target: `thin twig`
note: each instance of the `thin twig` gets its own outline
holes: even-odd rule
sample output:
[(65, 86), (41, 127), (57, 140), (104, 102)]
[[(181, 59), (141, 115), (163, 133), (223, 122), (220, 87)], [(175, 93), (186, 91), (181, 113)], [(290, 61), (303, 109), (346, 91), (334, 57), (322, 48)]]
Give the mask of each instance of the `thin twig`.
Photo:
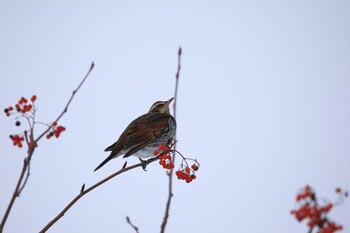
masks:
[(129, 225), (137, 232), (135, 233), (139, 233), (138, 227), (137, 227), (133, 224), (132, 223), (129, 217), (127, 216), (126, 215), (126, 220)]
[(26, 172), (26, 177), (22, 185), (19, 189), (18, 194), (17, 192), (17, 197), (19, 197), (27, 182), (30, 175), (30, 163), (28, 163), (27, 174)]
[[(24, 134), (27, 145), (29, 145), (28, 135), (26, 134), (28, 134), (26, 129), (24, 132)], [(29, 147), (30, 146), (28, 146), (28, 147)]]
[(138, 167), (142, 167), (145, 163), (149, 164), (159, 159), (160, 154), (159, 156), (150, 159), (140, 163), (123, 168), (122, 168), (118, 171), (107, 177), (81, 192), (65, 207), (62, 211), (45, 226), (39, 233), (43, 233), (45, 232), (61, 218), (62, 218), (67, 211), (82, 197), (86, 194), (103, 184), (113, 178), (127, 171), (134, 169)]
[[(11, 199), (6, 210), (1, 222), (0, 227), (0, 233), (2, 233), (6, 222), (10, 212), (16, 199), (22, 191), (26, 184), (30, 173), (29, 168), (30, 162), (35, 149), (35, 146), (40, 139), (52, 128), (51, 124), (35, 141), (34, 138), (34, 132), (33, 134), (34, 127), (34, 123), (33, 125), (29, 123), (30, 125), (30, 139), (29, 141), (33, 144), (30, 146), (28, 146), (28, 154), (24, 161), (23, 167), (16, 186)], [(78, 86), (73, 92), (73, 93), (64, 109), (62, 113), (57, 117), (56, 122), (67, 112), (68, 107), (77, 91), (78, 91), (91, 72), (94, 66), (94, 65), (93, 61), (90, 67), (90, 68), (85, 76)], [(22, 186), (21, 186), (25, 173), (27, 174), (27, 175)], [(28, 144), (28, 142), (27, 133), (25, 131), (26, 140)]]
[[(166, 204), (165, 212), (161, 226), (161, 228), (160, 232), (163, 233), (165, 232), (166, 224), (167, 226), (167, 221), (169, 217), (169, 212), (170, 208), (171, 200), (173, 196), (172, 187), (173, 169), (172, 169), (167, 173), (169, 178), (168, 193), (168, 198)], [(175, 86), (174, 103), (173, 107), (174, 113), (174, 117), (176, 120), (176, 108), (177, 100), (178, 86), (179, 78), (181, 67), (181, 57), (182, 51), (181, 47), (179, 47), (178, 54), (178, 65), (177, 69)], [(174, 155), (172, 158), (172, 162), (174, 165), (175, 161), (175, 152)], [(176, 150), (176, 143), (174, 146), (174, 150)], [(176, 137), (174, 140), (176, 141)]]

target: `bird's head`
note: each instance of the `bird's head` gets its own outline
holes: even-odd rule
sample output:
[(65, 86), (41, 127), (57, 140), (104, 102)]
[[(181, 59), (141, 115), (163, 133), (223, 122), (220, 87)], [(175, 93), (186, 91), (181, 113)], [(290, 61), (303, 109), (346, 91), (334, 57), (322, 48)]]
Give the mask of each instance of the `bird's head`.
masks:
[(170, 113), (169, 106), (171, 102), (174, 98), (170, 98), (169, 100), (165, 101), (158, 101), (153, 104), (149, 110), (149, 112), (167, 113), (169, 114)]

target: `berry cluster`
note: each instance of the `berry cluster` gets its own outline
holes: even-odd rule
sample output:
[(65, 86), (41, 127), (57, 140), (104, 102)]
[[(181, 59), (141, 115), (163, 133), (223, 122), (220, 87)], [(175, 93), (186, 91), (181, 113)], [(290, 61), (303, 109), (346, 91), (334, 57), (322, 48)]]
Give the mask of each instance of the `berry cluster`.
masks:
[(8, 106), (10, 107), (4, 109), (4, 111), (7, 117), (9, 117), (11, 115), (11, 111), (13, 111), (13, 107), (12, 106)]
[(161, 144), (157, 147), (160, 148), (156, 150), (152, 153), (156, 156), (159, 155), (159, 164), (165, 169), (173, 169), (174, 167), (174, 163), (173, 165), (172, 160), (170, 152), (170, 148), (167, 146), (165, 146)]
[(18, 146), (18, 148), (21, 148), (23, 146), (22, 141), (24, 141), (24, 137), (22, 135), (21, 137), (18, 135), (10, 135), (10, 139), (12, 140), (14, 146)]
[[(176, 175), (179, 180), (184, 180), (188, 183), (189, 183), (196, 179), (196, 177), (195, 173), (199, 168), (199, 164), (196, 160), (188, 158), (185, 158), (181, 153), (176, 150), (170, 149), (174, 146), (175, 142), (170, 142), (167, 146), (160, 144), (158, 148), (158, 149), (153, 152), (154, 155), (159, 157), (159, 163), (163, 168), (168, 169), (172, 169), (175, 167), (171, 156), (177, 153), (182, 157), (182, 162), (179, 169), (175, 172)], [(187, 160), (191, 160), (195, 162), (190, 166), (188, 164)]]
[(52, 123), (51, 133), (50, 131), (46, 136), (47, 139), (49, 139), (54, 136), (57, 138), (59, 138), (60, 134), (64, 131), (66, 130), (66, 128), (60, 125), (61, 126), (57, 126), (57, 122), (56, 121)]
[[(4, 109), (6, 116), (15, 115), (15, 124), (17, 127), (21, 126), (20, 118), (25, 118), (29, 123), (30, 130), (26, 132), (32, 132), (35, 124), (42, 124), (50, 128), (49, 132), (46, 136), (47, 140), (54, 136), (58, 138), (62, 132), (66, 130), (62, 125), (58, 126), (56, 121), (51, 124), (48, 124), (35, 121), (35, 117), (36, 111), (35, 102), (37, 99), (36, 95), (33, 95), (29, 100), (23, 97), (22, 96), (14, 106), (10, 106)], [(19, 148), (23, 147), (22, 141), (24, 140), (24, 133), (16, 135), (9, 135), (12, 141), (14, 146), (18, 146)], [(31, 141), (35, 139), (30, 138), (30, 140), (27, 146), (33, 148), (39, 146), (35, 143)]]
[(17, 118), (24, 117), (28, 119), (33, 119), (35, 114), (35, 110), (34, 103), (37, 97), (34, 95), (30, 98), (31, 103), (28, 103), (28, 101), (26, 98), (22, 97), (20, 99), (15, 105), (13, 108), (13, 106), (9, 106), (9, 107), (4, 109), (4, 111), (7, 117), (8, 117), (14, 114), (18, 114), (20, 115), (15, 118), (16, 121), (15, 124), (17, 127), (21, 125), (21, 122)]
[[(311, 230), (315, 227), (319, 227), (317, 233), (332, 233), (338, 230), (342, 230), (344, 228), (340, 225), (338, 225), (332, 221), (328, 219), (327, 215), (329, 211), (336, 205), (332, 203), (328, 203), (322, 206), (317, 202), (315, 191), (310, 188), (307, 184), (298, 195), (297, 193), (296, 200), (300, 205), (298, 209), (290, 211), (292, 215), (293, 214), (298, 221), (303, 221), (301, 220), (307, 219), (308, 220), (307, 224)], [(341, 189), (337, 187), (336, 191), (340, 196), (341, 199), (347, 196), (347, 193), (343, 193)]]
[(196, 179), (196, 177), (195, 173), (199, 168), (199, 163), (195, 160), (194, 159), (195, 163), (190, 166), (192, 167), (186, 166), (184, 165), (184, 161), (187, 165), (186, 158), (183, 158), (183, 161), (178, 171), (175, 172), (176, 175), (179, 180), (183, 180), (187, 182), (185, 183), (189, 183)]
[[(5, 114), (9, 117), (10, 115), (15, 113), (17, 112), (20, 113), (24, 114), (30, 112), (33, 108), (34, 102), (35, 102), (37, 97), (34, 95), (33, 95), (30, 100), (33, 103), (29, 104), (27, 99), (23, 97), (21, 97), (19, 101), (15, 105), (15, 107), (9, 106), (9, 107), (4, 109)], [(17, 120), (16, 124), (18, 122)], [(15, 110), (16, 112), (14, 112)]]

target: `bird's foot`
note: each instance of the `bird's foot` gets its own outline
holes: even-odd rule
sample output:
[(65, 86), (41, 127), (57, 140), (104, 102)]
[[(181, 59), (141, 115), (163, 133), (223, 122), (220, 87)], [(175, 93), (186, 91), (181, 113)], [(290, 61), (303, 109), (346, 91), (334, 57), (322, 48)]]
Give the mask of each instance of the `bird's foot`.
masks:
[(148, 161), (146, 160), (142, 160), (140, 157), (139, 159), (142, 164), (141, 166), (144, 171), (147, 171), (146, 168), (148, 164)]

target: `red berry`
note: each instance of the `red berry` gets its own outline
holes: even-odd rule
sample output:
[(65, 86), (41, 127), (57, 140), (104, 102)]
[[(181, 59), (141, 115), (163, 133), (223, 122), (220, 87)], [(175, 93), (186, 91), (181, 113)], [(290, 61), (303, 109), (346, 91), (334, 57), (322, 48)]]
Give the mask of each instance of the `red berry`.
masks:
[(13, 107), (11, 106), (7, 109), (10, 111), (14, 110), (13, 109)]
[(160, 149), (164, 152), (166, 152), (170, 149), (168, 147), (163, 145), (164, 144), (161, 144), (157, 147)]
[(195, 171), (196, 171), (200, 168), (195, 164), (194, 164), (190, 167)]
[(185, 170), (186, 173), (190, 173), (190, 168), (188, 167), (186, 167)]
[(60, 132), (58, 130), (54, 130), (53, 133), (56, 138), (58, 138), (60, 136)]
[(159, 151), (158, 153), (158, 150), (154, 150), (153, 153), (155, 156), (158, 155)]
[(56, 130), (59, 132), (65, 131), (65, 127), (61, 126), (58, 126)]
[(31, 98), (32, 103), (33, 102), (37, 99), (36, 95), (33, 95)]
[(50, 139), (51, 135), (50, 137), (50, 134), (47, 134), (46, 137), (48, 139)]
[(186, 179), (186, 183), (188, 183), (192, 182), (192, 178), (191, 177), (187, 177)]

